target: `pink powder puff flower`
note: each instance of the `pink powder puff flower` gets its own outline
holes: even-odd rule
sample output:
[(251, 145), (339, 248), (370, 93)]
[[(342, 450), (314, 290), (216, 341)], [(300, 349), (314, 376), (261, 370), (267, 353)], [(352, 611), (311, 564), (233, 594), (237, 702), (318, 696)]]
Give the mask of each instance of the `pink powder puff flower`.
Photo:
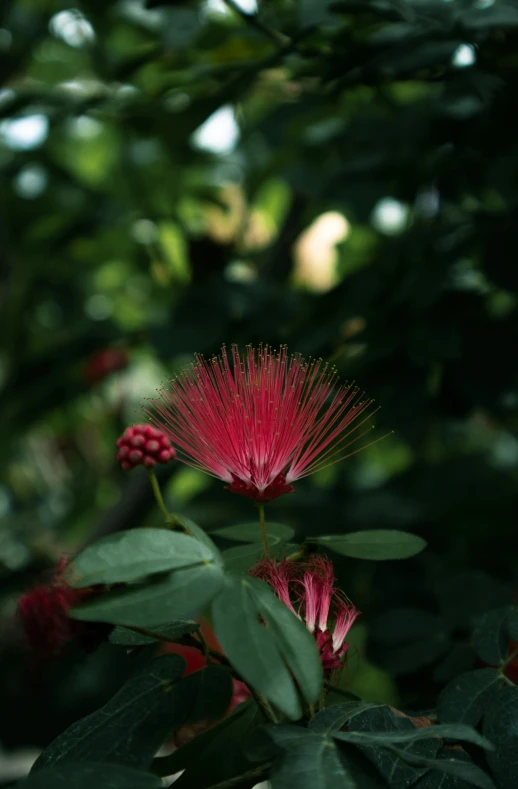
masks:
[(349, 647), (345, 639), (353, 623), (361, 613), (345, 595), (334, 586), (335, 578), (331, 561), (325, 556), (314, 554), (302, 563), (286, 560), (279, 562), (269, 558), (261, 560), (250, 572), (253, 576), (265, 581), (271, 586), (279, 598), (305, 625), (314, 636), (321, 655), (323, 667), (328, 676), (332, 670), (342, 667), (343, 658)]
[[(163, 431), (183, 454), (182, 461), (228, 483), (227, 489), (261, 503), (293, 491), (293, 482), (354, 454), (346, 449), (366, 433), (348, 439), (372, 414), (372, 400), (363, 400), (359, 389), (351, 384), (338, 385), (336, 371), (320, 360), (305, 361), (298, 353), (290, 356), (285, 345), (276, 352), (262, 345), (257, 348), (247, 346), (246, 357), (242, 358), (236, 345), (232, 347), (230, 360), (224, 346), (221, 355), (208, 361), (198, 354), (194, 363), (160, 390), (158, 399), (150, 401), (150, 409), (145, 409), (154, 425)], [(367, 416), (357, 421), (368, 410)]]

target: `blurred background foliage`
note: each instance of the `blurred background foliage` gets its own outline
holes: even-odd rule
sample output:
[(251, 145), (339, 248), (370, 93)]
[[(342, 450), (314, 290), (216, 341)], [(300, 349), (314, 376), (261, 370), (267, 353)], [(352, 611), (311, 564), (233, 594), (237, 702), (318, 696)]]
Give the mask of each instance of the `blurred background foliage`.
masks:
[[(0, 9), (0, 420), (0, 618), (2, 631), (0, 740), (7, 750), (44, 745), (72, 719), (98, 706), (128, 668), (108, 647), (85, 660), (73, 654), (34, 680), (14, 617), (16, 598), (62, 557), (104, 533), (158, 521), (145, 474), (125, 474), (115, 463), (114, 443), (126, 425), (143, 420), (139, 404), (196, 353), (215, 354), (223, 343), (287, 343), (291, 350), (328, 359), (345, 379), (354, 379), (382, 406), (376, 417), (376, 435), (394, 434), (347, 461), (297, 484), (297, 492), (268, 505), (269, 517), (296, 526), (298, 536), (380, 527), (410, 529), (429, 540), (428, 552), (404, 563), (336, 562), (341, 584), (364, 612), (344, 681), (355, 693), (418, 711), (432, 706), (444, 682), (475, 663), (468, 641), (471, 614), (512, 600), (516, 586), (518, 444), (517, 311), (518, 173), (518, 2), (509, 0), (261, 0), (258, 10), (255, 0), (87, 0), (71, 8), (63, 0), (6, 0)], [(225, 492), (220, 483), (176, 462), (161, 473), (169, 504), (210, 529), (253, 518), (250, 501)]]

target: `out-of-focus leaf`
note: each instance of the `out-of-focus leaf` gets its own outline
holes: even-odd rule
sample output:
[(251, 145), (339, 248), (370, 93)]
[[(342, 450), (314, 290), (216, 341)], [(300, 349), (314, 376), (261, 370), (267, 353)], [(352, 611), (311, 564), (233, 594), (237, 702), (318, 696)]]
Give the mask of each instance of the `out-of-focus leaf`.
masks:
[(419, 536), (404, 532), (385, 529), (387, 530), (369, 530), (342, 535), (335, 535), (314, 537), (314, 541), (343, 555), (361, 559), (376, 560), (392, 560), (410, 558), (423, 550), (426, 546), (426, 542)]

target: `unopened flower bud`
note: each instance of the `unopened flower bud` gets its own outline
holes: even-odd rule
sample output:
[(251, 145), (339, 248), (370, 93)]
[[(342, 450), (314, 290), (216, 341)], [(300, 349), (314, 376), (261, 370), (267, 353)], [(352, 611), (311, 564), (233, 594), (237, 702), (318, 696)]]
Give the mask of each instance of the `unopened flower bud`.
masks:
[(127, 428), (117, 442), (117, 460), (125, 470), (129, 470), (140, 464), (147, 468), (152, 468), (158, 463), (164, 464), (174, 459), (176, 453), (169, 440), (163, 432), (149, 425), (141, 424)]

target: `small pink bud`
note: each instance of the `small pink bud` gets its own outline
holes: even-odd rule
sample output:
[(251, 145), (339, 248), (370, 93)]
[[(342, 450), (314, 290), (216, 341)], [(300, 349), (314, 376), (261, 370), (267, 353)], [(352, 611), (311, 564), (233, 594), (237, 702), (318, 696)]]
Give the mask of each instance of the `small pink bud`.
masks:
[(143, 461), (142, 460), (143, 465), (147, 468), (151, 468), (155, 466), (156, 464), (156, 460), (152, 457), (148, 455), (145, 455)]
[(146, 452), (156, 452), (160, 447), (160, 445), (158, 441), (154, 440), (150, 440), (146, 442), (145, 447)]
[(129, 460), (133, 463), (137, 463), (142, 460), (143, 456), (143, 453), (139, 450), (133, 450), (133, 451), (129, 453)]

